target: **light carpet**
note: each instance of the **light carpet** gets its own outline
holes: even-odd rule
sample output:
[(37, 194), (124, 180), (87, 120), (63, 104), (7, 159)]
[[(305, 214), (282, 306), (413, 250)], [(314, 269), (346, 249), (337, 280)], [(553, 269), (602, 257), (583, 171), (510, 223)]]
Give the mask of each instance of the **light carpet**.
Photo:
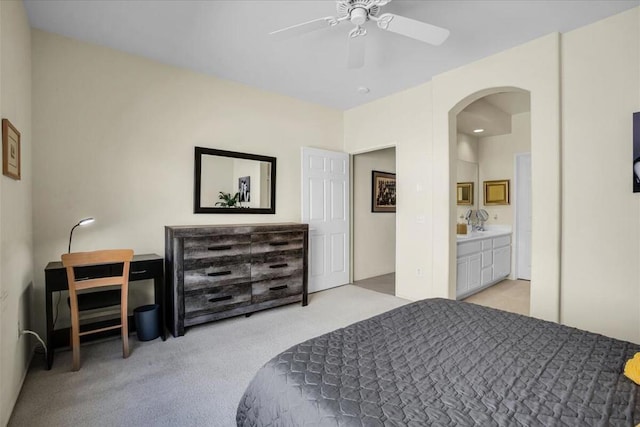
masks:
[(349, 285), (309, 295), (308, 307), (295, 304), (255, 313), (249, 318), (241, 316), (187, 329), (185, 336), (178, 338), (169, 337), (165, 343), (158, 339), (148, 342), (138, 342), (133, 334), (130, 338), (131, 354), (128, 359), (121, 359), (121, 340), (114, 339), (81, 346), (81, 371), (71, 372), (71, 351), (56, 351), (53, 370), (44, 370), (43, 355), (35, 356), (9, 424), (15, 426), (234, 426), (237, 405), (249, 382), (260, 367), (277, 354), (300, 342), (406, 304), (407, 300)]

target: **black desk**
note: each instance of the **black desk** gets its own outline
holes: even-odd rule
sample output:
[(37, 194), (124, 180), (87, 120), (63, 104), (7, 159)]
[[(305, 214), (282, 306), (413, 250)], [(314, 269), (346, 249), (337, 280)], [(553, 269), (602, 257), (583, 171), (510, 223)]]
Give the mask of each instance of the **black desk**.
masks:
[[(54, 348), (70, 346), (70, 333), (68, 328), (54, 330), (53, 317), (53, 292), (68, 291), (68, 286), (66, 270), (61, 261), (48, 262), (45, 271), (45, 295), (46, 317), (47, 353), (47, 369), (51, 369), (53, 362)], [(154, 300), (160, 307), (161, 336), (164, 342), (166, 338), (165, 315), (166, 311), (163, 266), (164, 258), (155, 254), (134, 255), (130, 267), (129, 282), (152, 279), (154, 283)], [(97, 277), (110, 273), (110, 268), (119, 268), (122, 275), (121, 264), (102, 264), (93, 266), (80, 267), (76, 268), (76, 275), (82, 277)], [(82, 339), (98, 338), (108, 335), (119, 334), (119, 330), (115, 330), (84, 337)], [(132, 316), (130, 316), (129, 325), (131, 331), (134, 327)]]

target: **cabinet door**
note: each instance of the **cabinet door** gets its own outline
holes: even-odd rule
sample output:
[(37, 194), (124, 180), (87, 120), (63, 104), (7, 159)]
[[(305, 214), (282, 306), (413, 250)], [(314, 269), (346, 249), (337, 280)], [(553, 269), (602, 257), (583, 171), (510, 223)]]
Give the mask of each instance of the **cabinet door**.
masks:
[(468, 291), (468, 275), (469, 257), (462, 257), (457, 259), (457, 277), (456, 296), (460, 296)]
[(493, 251), (491, 250), (487, 250), (482, 252), (482, 269), (487, 268), (492, 266), (493, 264)]
[(468, 289), (471, 290), (475, 289), (481, 286), (481, 254), (479, 253), (469, 257), (468, 276)]
[(488, 266), (490, 267), (484, 268), (482, 269), (481, 276), (481, 286), (487, 285), (489, 283), (493, 281), (493, 266)]
[(494, 280), (508, 276), (510, 272), (511, 260), (511, 255), (510, 246), (494, 249), (493, 254), (494, 259), (493, 278)]

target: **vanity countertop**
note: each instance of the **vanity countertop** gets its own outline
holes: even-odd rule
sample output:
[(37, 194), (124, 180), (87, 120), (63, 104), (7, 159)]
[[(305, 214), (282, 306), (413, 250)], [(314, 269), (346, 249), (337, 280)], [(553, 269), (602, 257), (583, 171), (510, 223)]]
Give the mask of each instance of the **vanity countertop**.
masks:
[(467, 235), (457, 235), (457, 242), (460, 243), (478, 240), (487, 238), (491, 238), (505, 235), (509, 235), (513, 232), (509, 229), (491, 229), (484, 231), (474, 231)]

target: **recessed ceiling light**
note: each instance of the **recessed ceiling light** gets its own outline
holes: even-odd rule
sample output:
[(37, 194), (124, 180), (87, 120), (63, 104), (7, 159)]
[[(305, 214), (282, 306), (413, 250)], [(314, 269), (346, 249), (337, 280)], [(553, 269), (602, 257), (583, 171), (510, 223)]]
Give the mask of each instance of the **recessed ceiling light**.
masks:
[(364, 86), (361, 86), (357, 88), (357, 92), (361, 94), (366, 94), (370, 92), (370, 90), (369, 88)]
[(476, 129), (474, 129), (473, 132), (476, 133), (480, 133), (484, 132), (484, 129), (480, 128)]

